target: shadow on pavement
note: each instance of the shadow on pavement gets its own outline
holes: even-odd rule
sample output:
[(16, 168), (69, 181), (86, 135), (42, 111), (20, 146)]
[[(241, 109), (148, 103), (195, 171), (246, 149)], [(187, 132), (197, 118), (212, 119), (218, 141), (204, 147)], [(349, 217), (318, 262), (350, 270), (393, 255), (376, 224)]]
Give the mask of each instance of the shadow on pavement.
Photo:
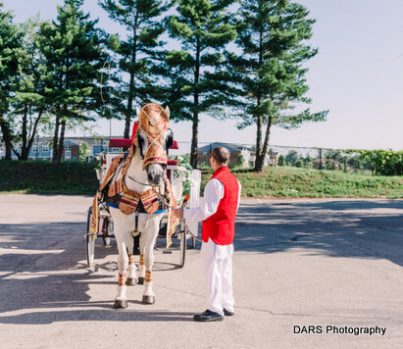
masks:
[(372, 201), (356, 200), (338, 200), (323, 202), (270, 202), (259, 204), (243, 204), (238, 214), (235, 247), (237, 251), (268, 253), (286, 251), (293, 248), (302, 248), (313, 250), (313, 253), (335, 257), (370, 258), (384, 258), (399, 265), (403, 266), (403, 210), (403, 200)]
[[(89, 294), (91, 284), (112, 284), (110, 275), (103, 275), (88, 272), (82, 262), (85, 258), (85, 245), (84, 241), (85, 223), (58, 223), (20, 224), (0, 225), (0, 296), (0, 323), (31, 324), (45, 324), (57, 321), (95, 320), (102, 321), (193, 321), (190, 313), (127, 309), (120, 312), (112, 309), (114, 293), (106, 296), (111, 298), (101, 302), (91, 301)], [(358, 200), (336, 200), (323, 202), (285, 202), (248, 203), (241, 206), (238, 216), (235, 247), (239, 253), (246, 252), (266, 254), (285, 251), (296, 248), (305, 249), (311, 254), (339, 257), (381, 259), (386, 259), (403, 267), (403, 201), (393, 200), (372, 201)], [(116, 249), (97, 249), (95, 258), (100, 259), (110, 254), (116, 254)], [(116, 271), (116, 265), (109, 263), (98, 265), (101, 270)], [(172, 265), (157, 262), (155, 270), (171, 270)], [(1, 314), (18, 310), (16, 314)]]
[[(84, 234), (85, 230), (85, 223), (58, 223), (22, 224), (6, 224), (0, 225), (0, 323), (27, 324), (47, 324), (56, 321), (96, 320), (105, 321), (192, 321), (192, 313), (130, 309), (120, 310), (112, 309), (116, 289), (104, 296), (106, 300), (102, 302), (92, 301), (89, 294), (91, 284), (116, 285), (117, 266), (115, 262), (98, 263), (96, 269), (110, 273), (100, 273), (89, 270), (83, 260), (86, 258)], [(104, 249), (98, 246), (95, 251), (97, 260), (112, 254), (118, 254), (115, 247)], [(176, 265), (163, 262), (156, 262), (154, 266), (156, 272), (177, 269)], [(129, 300), (129, 304), (140, 304), (140, 302)], [(15, 314), (9, 312), (20, 312)]]

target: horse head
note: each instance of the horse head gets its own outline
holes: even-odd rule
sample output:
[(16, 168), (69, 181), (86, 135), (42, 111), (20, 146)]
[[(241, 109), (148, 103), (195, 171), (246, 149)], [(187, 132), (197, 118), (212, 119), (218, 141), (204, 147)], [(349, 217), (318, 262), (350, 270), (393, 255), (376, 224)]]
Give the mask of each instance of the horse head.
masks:
[(159, 185), (163, 177), (166, 170), (168, 157), (167, 156), (167, 152), (169, 148), (173, 143), (173, 134), (172, 130), (168, 128), (170, 113), (169, 107), (164, 108), (158, 104), (150, 103), (143, 106), (141, 110), (137, 109), (137, 114), (139, 122), (137, 134), (134, 140), (140, 151), (140, 154), (143, 160), (143, 168), (147, 173), (148, 183), (153, 186)]

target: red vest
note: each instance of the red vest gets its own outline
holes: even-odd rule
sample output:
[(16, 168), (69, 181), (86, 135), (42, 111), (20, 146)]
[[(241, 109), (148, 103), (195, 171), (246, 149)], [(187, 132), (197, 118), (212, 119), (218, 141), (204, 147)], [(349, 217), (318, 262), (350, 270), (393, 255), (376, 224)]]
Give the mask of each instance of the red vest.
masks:
[(218, 207), (217, 212), (202, 222), (202, 240), (207, 243), (209, 238), (215, 243), (219, 245), (228, 245), (233, 243), (235, 230), (235, 220), (237, 211), (239, 191), (239, 187), (237, 179), (225, 165), (216, 170), (212, 176), (211, 179), (215, 178), (221, 182), (224, 187), (224, 196), (220, 201)]

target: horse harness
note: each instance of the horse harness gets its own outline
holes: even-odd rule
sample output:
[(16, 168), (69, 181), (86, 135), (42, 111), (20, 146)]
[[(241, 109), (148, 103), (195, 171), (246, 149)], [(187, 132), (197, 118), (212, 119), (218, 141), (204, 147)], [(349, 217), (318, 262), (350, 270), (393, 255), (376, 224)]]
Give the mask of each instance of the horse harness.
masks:
[[(126, 176), (136, 149), (139, 145), (136, 136), (129, 151), (114, 158), (109, 168), (104, 180), (98, 190), (93, 201), (91, 229), (92, 234), (98, 232), (98, 225), (99, 203), (102, 201), (106, 202), (109, 207), (119, 208), (122, 213), (128, 215), (135, 213), (144, 213), (153, 214), (165, 212), (167, 208), (171, 207), (170, 202), (176, 207), (176, 201), (172, 193), (171, 186), (165, 174), (164, 179), (164, 187), (161, 193), (161, 187), (153, 187), (142, 193), (138, 193), (127, 188), (125, 181)], [(162, 144), (162, 139), (163, 135), (167, 129), (167, 124), (168, 120), (162, 117), (162, 110), (156, 117), (152, 118), (146, 111), (147, 104), (141, 109), (138, 125), (139, 129), (147, 136), (148, 146), (144, 155), (143, 169), (151, 163), (167, 164), (167, 156)]]

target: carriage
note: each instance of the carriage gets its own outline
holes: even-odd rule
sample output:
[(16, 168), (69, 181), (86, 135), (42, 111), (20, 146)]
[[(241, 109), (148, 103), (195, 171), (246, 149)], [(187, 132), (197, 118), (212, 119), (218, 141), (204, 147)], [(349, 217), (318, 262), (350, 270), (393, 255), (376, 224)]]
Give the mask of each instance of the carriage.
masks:
[[(198, 226), (189, 221), (188, 225), (181, 222), (174, 227), (170, 225), (169, 210), (164, 216), (161, 222), (160, 229), (155, 249), (163, 254), (170, 254), (174, 253), (178, 254), (178, 261), (177, 266), (181, 268), (185, 265), (186, 250), (190, 248), (195, 248)], [(87, 214), (87, 226), (85, 239), (87, 263), (90, 268), (94, 266), (97, 250), (109, 248), (113, 246), (114, 232), (114, 223), (108, 205), (102, 199), (99, 203), (99, 222), (96, 234), (90, 232), (91, 221), (93, 213), (93, 208), (89, 207)], [(198, 206), (201, 180), (201, 172), (198, 170), (191, 170), (181, 165), (178, 160), (169, 159), (167, 166), (167, 174), (172, 186), (175, 197), (178, 201), (182, 198), (186, 185), (189, 193), (186, 207), (194, 207)], [(132, 140), (123, 138), (113, 138), (109, 140), (108, 151), (100, 153), (97, 157), (99, 164), (96, 172), (99, 182), (101, 184), (113, 159), (123, 151), (127, 150), (130, 146)], [(177, 142), (175, 140), (174, 143), (169, 149), (179, 149)]]

